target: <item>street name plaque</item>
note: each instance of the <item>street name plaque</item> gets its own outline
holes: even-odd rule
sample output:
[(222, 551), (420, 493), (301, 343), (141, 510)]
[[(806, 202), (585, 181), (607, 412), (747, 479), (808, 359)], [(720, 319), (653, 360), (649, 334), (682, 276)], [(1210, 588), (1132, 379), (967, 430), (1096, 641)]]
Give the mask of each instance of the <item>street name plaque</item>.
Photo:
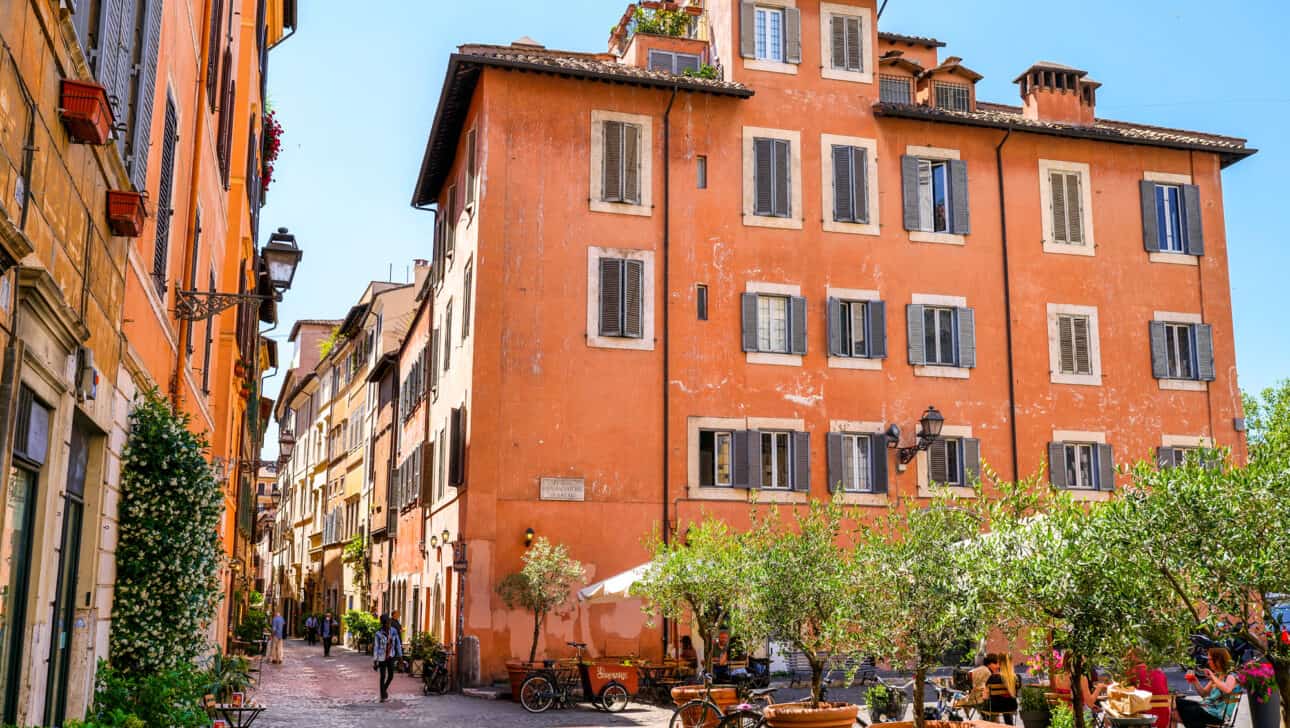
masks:
[(540, 480), (540, 500), (567, 501), (585, 501), (585, 482), (583, 478), (568, 478), (544, 477)]

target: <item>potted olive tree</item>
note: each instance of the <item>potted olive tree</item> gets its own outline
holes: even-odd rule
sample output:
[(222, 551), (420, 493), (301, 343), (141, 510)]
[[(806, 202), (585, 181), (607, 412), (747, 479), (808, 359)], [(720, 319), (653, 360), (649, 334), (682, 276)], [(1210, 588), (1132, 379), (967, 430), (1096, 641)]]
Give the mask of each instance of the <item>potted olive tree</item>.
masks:
[(538, 537), (523, 556), (523, 565), (520, 571), (507, 576), (496, 586), (496, 591), (508, 608), (522, 608), (533, 614), (533, 631), (527, 662), (508, 661), (507, 668), (514, 700), (519, 700), (519, 687), (528, 671), (534, 667), (542, 625), (548, 614), (564, 605), (568, 600), (574, 586), (584, 578), (585, 574), (582, 563), (570, 558), (564, 545), (552, 545), (545, 537)]

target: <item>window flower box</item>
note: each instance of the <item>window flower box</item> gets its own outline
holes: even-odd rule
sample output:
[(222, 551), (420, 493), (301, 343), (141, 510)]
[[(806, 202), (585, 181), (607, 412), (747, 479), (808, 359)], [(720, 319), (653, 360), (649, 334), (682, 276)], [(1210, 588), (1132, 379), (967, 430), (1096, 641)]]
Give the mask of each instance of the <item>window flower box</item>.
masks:
[(100, 84), (63, 78), (61, 85), (60, 116), (73, 142), (96, 145), (102, 145), (109, 142), (113, 121), (112, 111), (104, 87)]
[(118, 190), (112, 190), (107, 192), (107, 214), (109, 227), (114, 234), (119, 236), (136, 237), (141, 236), (146, 211), (143, 194), (138, 192)]

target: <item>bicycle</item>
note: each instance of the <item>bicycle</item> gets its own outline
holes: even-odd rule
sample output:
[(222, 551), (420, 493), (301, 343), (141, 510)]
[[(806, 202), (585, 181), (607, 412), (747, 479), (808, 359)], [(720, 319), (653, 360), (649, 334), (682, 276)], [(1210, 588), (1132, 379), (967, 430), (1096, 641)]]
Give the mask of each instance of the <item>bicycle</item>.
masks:
[[(550, 662), (540, 669), (529, 673), (520, 686), (520, 701), (525, 710), (532, 713), (541, 713), (554, 706), (565, 707), (579, 701), (574, 698), (575, 689), (581, 693), (581, 700), (589, 703), (598, 710), (610, 712), (621, 712), (626, 709), (636, 689), (638, 677), (634, 667), (618, 666), (590, 665), (584, 662), (583, 653), (587, 645), (579, 642), (565, 643), (576, 650), (576, 657), (571, 661), (560, 663)], [(594, 675), (591, 667), (597, 668)]]
[[(869, 708), (869, 720), (873, 722), (902, 721), (907, 706), (908, 699), (905, 693), (914, 683), (913, 679), (900, 683), (886, 679), (874, 672), (873, 677), (873, 685), (865, 691), (864, 704)], [(881, 686), (888, 696), (886, 701), (875, 705), (870, 699), (869, 694)]]
[[(723, 716), (717, 728), (765, 728), (768, 724), (764, 715), (765, 707), (774, 704), (774, 694), (777, 688), (767, 687), (749, 689), (747, 695), (748, 699), (738, 705), (732, 707), (730, 711)], [(754, 703), (748, 701), (759, 701)]]
[(424, 695), (445, 695), (451, 688), (451, 673), (448, 667), (449, 661), (454, 653), (445, 651), (434, 659), (425, 661), (422, 670), (422, 687)]

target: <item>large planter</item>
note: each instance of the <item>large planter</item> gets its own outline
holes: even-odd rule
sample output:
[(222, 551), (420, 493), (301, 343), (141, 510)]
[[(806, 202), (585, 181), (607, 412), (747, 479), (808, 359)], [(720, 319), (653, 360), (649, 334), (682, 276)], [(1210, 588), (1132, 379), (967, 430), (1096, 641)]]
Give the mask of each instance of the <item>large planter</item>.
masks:
[(851, 728), (855, 724), (859, 706), (854, 704), (823, 702), (819, 708), (813, 709), (806, 703), (789, 703), (770, 705), (765, 708), (764, 715), (771, 728)]
[(1257, 699), (1253, 696), (1249, 696), (1252, 728), (1280, 728), (1281, 723), (1279, 690), (1273, 688), (1270, 697), (1265, 700)]
[(522, 661), (507, 661), (506, 664), (511, 691), (512, 700), (518, 703), (520, 700), (520, 689), (523, 682), (530, 672), (542, 668), (542, 663), (538, 662), (531, 663)]
[(64, 78), (61, 83), (60, 108), (60, 116), (73, 142), (97, 145), (103, 145), (109, 141), (112, 128), (113, 116), (104, 87), (100, 84)]
[(1051, 713), (1047, 710), (1039, 711), (1020, 711), (1021, 720), (1025, 728), (1048, 728), (1051, 721)]
[(109, 227), (114, 235), (130, 237), (137, 237), (141, 235), (146, 212), (143, 193), (120, 190), (109, 190), (107, 194), (107, 216)]
[[(989, 721), (977, 720), (955, 721), (936, 721), (930, 720), (925, 723), (926, 728), (1010, 728), (1005, 724)], [(870, 728), (914, 728), (915, 724), (911, 721), (903, 721), (899, 722), (872, 723)]]

